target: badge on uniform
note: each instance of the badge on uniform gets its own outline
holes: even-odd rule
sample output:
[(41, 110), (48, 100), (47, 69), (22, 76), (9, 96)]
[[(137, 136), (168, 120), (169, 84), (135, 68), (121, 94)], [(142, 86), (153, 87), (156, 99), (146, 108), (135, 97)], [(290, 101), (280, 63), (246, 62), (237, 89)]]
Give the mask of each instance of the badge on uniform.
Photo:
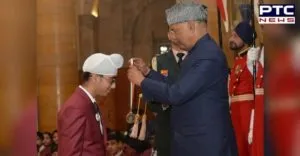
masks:
[(168, 70), (164, 69), (159, 72), (166, 77), (168, 76)]
[(99, 122), (100, 122), (100, 115), (101, 114), (97, 113), (95, 115), (96, 120)]
[(241, 67), (241, 65), (237, 65), (235, 69), (235, 75), (238, 75), (240, 71)]

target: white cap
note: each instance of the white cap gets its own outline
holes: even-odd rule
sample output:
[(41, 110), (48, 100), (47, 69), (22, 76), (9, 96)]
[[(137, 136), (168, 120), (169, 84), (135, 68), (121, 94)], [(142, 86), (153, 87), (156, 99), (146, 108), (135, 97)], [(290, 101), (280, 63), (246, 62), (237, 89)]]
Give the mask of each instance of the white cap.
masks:
[(117, 74), (118, 69), (122, 67), (123, 65), (124, 60), (122, 56), (119, 54), (114, 54), (108, 55), (100, 53), (96, 53), (91, 55), (85, 60), (85, 61), (82, 68), (83, 72), (89, 72), (95, 74), (110, 76), (116, 76)]

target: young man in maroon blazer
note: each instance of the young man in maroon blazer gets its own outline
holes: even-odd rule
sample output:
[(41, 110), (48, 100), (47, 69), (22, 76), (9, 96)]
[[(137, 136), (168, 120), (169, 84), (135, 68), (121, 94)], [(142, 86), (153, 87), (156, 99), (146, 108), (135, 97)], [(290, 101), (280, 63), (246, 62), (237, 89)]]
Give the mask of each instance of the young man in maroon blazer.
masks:
[(106, 96), (109, 92), (109, 91), (115, 87), (115, 77), (119, 68), (123, 65), (123, 57), (118, 54), (107, 55), (100, 53), (95, 53), (86, 59), (83, 65), (83, 82), (65, 103), (58, 114), (58, 133), (60, 144), (58, 150), (58, 156), (106, 156), (106, 130), (101, 113), (96, 102), (95, 98), (97, 95), (102, 96)]

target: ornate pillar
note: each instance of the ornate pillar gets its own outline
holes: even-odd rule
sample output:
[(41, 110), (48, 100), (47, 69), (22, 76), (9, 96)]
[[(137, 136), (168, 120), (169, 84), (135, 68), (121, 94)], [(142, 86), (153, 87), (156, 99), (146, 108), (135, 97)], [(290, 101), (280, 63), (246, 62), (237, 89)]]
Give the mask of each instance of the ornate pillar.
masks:
[(57, 112), (61, 106), (74, 90), (78, 84), (78, 40), (77, 34), (78, 30), (77, 24), (76, 1), (72, 0), (37, 0), (37, 48), (38, 86), (39, 90), (38, 95), (39, 129), (43, 131), (51, 131), (56, 129)]

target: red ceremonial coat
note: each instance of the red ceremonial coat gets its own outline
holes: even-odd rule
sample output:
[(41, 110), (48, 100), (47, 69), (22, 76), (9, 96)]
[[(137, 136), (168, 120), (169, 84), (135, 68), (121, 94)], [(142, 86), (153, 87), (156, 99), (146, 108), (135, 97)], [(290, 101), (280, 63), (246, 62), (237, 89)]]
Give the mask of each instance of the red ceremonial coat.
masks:
[(283, 51), (280, 55), (274, 62), (270, 67), (270, 71), (268, 74), (268, 102), (270, 130), (272, 143), (275, 147), (276, 153), (281, 156), (300, 155), (299, 148), (299, 144), (300, 136), (299, 132), (300, 126), (300, 89), (300, 73), (296, 70), (294, 65), (292, 53), (289, 51)]
[(249, 153), (248, 136), (249, 128), (251, 111), (253, 108), (254, 97), (253, 92), (253, 79), (251, 74), (247, 67), (247, 59), (246, 55), (242, 57), (236, 57), (235, 62), (230, 74), (229, 83), (230, 109), (233, 126), (235, 133), (239, 156), (249, 156), (250, 152)]

